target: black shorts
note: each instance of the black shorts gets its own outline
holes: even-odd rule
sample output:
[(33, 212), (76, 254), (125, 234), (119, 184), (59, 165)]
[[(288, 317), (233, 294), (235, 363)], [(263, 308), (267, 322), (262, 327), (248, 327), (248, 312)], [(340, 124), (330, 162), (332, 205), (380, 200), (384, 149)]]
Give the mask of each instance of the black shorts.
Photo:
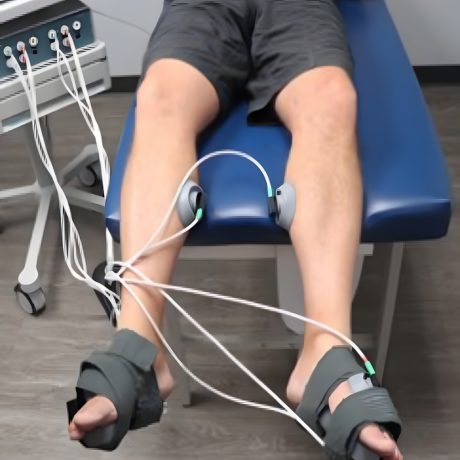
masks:
[(322, 66), (338, 66), (351, 74), (353, 65), (344, 30), (343, 22), (334, 0), (164, 0), (164, 8), (156, 28), (153, 33), (144, 58), (143, 74), (154, 61), (163, 58), (174, 58), (187, 62), (199, 70), (214, 86), (219, 96), (221, 112), (226, 112), (238, 94), (247, 91), (250, 100), (249, 113), (250, 120), (266, 121), (274, 117), (273, 104), (274, 97), (295, 77), (308, 70)]

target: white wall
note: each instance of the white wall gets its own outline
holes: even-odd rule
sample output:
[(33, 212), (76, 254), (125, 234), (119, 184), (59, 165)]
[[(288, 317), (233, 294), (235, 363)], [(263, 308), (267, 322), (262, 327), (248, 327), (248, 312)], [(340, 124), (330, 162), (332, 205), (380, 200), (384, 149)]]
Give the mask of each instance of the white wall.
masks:
[(0, 23), (8, 21), (15, 18), (29, 13), (42, 8), (46, 7), (55, 3), (59, 2), (61, 0), (14, 0), (12, 1), (0, 1)]
[[(460, 0), (386, 0), (407, 50), (414, 65), (460, 65)], [(133, 23), (148, 31), (152, 31), (162, 10), (163, 0), (82, 0), (95, 11), (93, 15), (97, 37), (107, 43), (111, 72), (113, 76), (136, 75), (140, 73), (142, 57), (148, 40), (147, 34), (121, 22), (123, 20)], [(119, 19), (119, 21), (107, 18), (97, 13), (98, 10)]]
[[(109, 64), (112, 76), (124, 76), (139, 75), (141, 71), (142, 58), (151, 32), (155, 27), (163, 7), (163, 0), (81, 0), (92, 9), (97, 38), (105, 42), (107, 46)], [(126, 21), (146, 30), (142, 31), (121, 21)], [(98, 11), (113, 17), (114, 19), (103, 16)]]
[(460, 65), (460, 0), (386, 0), (413, 64), (418, 66), (441, 65)]

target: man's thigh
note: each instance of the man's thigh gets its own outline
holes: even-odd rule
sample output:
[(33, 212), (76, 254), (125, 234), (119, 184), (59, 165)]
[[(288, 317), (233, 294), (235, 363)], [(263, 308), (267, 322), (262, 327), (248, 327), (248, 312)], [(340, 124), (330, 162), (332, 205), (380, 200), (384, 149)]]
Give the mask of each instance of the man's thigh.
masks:
[(161, 59), (170, 58), (182, 61), (192, 66), (205, 76), (214, 87), (219, 97), (221, 111), (226, 111), (231, 104), (236, 92), (243, 88), (250, 71), (250, 59), (248, 45), (250, 26), (250, 16), (247, 0), (165, 0), (162, 14), (150, 40), (144, 59), (143, 70), (144, 76), (153, 63)]
[(353, 66), (353, 60), (348, 46), (342, 17), (333, 0), (292, 0), (288, 1), (276, 0), (269, 2), (262, 0), (256, 0), (259, 13), (255, 24), (252, 45), (252, 54), (254, 73), (248, 86), (251, 97), (251, 119), (275, 117), (273, 103), (278, 93), (297, 77), (311, 70), (323, 67), (338, 67), (351, 77)]

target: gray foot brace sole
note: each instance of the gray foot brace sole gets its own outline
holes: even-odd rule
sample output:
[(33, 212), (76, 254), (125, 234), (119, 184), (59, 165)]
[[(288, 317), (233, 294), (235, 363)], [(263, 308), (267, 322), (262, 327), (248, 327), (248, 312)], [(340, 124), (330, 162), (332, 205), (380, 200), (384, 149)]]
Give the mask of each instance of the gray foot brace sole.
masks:
[(81, 365), (80, 375), (76, 387), (77, 398), (68, 402), (67, 407), (69, 422), (91, 397), (98, 395), (107, 397), (114, 404), (118, 416), (116, 422), (104, 427), (96, 429), (86, 434), (84, 438), (80, 441), (85, 447), (111, 451), (116, 449), (128, 431), (148, 426), (159, 421), (163, 412), (163, 402), (160, 397), (157, 381), (152, 365), (157, 353), (156, 347), (148, 341), (131, 330), (121, 330), (116, 333), (109, 349), (105, 352), (94, 352)]
[[(319, 362), (306, 386), (303, 399), (297, 410), (297, 414), (324, 440), (326, 453), (331, 460), (378, 460), (379, 456), (360, 443), (358, 438), (361, 430), (367, 425), (375, 423), (392, 435), (396, 441), (401, 433), (401, 422), (397, 412), (386, 389), (374, 385), (364, 369), (359, 365), (351, 351), (345, 347), (334, 347)], [(353, 393), (342, 401), (332, 415), (329, 409), (328, 402), (330, 396), (342, 381), (347, 381)]]

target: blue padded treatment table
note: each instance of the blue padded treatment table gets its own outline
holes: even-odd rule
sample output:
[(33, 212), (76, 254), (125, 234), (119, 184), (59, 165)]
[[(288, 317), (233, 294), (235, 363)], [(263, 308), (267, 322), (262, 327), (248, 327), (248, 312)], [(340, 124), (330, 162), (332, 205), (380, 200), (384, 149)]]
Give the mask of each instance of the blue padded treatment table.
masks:
[[(354, 81), (359, 95), (359, 144), (364, 183), (365, 198), (362, 231), (362, 242), (399, 242), (443, 237), (447, 231), (451, 214), (451, 198), (450, 183), (442, 151), (422, 94), (412, 68), (386, 6), (384, 0), (339, 0), (338, 4), (345, 19), (349, 41), (355, 61)], [(189, 235), (187, 244), (198, 245), (243, 244), (289, 244), (288, 234), (277, 226), (269, 216), (265, 183), (258, 169), (244, 159), (233, 157), (211, 159), (200, 168), (200, 182), (207, 195), (207, 208), (204, 219)], [(275, 188), (282, 184), (291, 141), (289, 133), (281, 126), (248, 126), (246, 120), (247, 103), (241, 101), (227, 117), (204, 134), (199, 144), (199, 157), (219, 149), (242, 150), (255, 157), (267, 170)], [(115, 239), (119, 240), (120, 218), (119, 214), (121, 185), (132, 141), (135, 118), (134, 103), (129, 113), (119, 146), (106, 205), (106, 223)]]

